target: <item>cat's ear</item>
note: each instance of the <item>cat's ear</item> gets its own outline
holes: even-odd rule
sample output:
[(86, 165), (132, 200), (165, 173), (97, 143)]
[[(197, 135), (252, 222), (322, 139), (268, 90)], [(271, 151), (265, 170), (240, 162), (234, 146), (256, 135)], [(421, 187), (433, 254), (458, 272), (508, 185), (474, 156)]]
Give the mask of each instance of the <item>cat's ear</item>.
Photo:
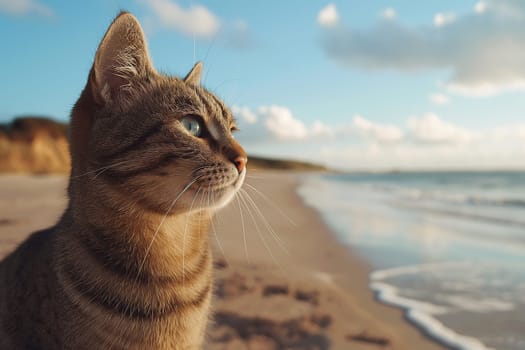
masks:
[(111, 100), (116, 100), (124, 94), (130, 93), (133, 81), (137, 78), (144, 77), (151, 73), (155, 72), (150, 59), (144, 34), (142, 29), (138, 21), (132, 14), (125, 12), (121, 12), (114, 20), (108, 29), (99, 46), (96, 54), (93, 69), (93, 89), (95, 99), (100, 103), (104, 104)]
[(202, 62), (197, 62), (192, 69), (186, 76), (183, 81), (191, 85), (195, 85), (196, 86), (200, 84), (202, 70), (203, 64), (202, 66)]

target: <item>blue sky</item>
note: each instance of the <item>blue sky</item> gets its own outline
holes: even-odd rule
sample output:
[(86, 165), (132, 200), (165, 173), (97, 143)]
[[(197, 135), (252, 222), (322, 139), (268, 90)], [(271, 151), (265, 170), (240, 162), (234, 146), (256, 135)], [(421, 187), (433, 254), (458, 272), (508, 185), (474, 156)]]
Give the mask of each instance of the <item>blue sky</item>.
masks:
[(410, 1), (406, 0), (378, 1), (276, 1), (254, 2), (239, 1), (153, 0), (106, 1), (0, 0), (0, 30), (3, 48), (0, 69), (0, 121), (7, 121), (18, 115), (39, 114), (66, 121), (71, 108), (83, 87), (98, 44), (108, 25), (121, 8), (135, 14), (145, 29), (153, 61), (158, 70), (183, 76), (197, 59), (205, 63), (204, 84), (227, 102), (238, 117), (241, 129), (237, 137), (252, 154), (304, 159), (344, 169), (478, 169), (525, 168), (525, 3), (517, 0)]

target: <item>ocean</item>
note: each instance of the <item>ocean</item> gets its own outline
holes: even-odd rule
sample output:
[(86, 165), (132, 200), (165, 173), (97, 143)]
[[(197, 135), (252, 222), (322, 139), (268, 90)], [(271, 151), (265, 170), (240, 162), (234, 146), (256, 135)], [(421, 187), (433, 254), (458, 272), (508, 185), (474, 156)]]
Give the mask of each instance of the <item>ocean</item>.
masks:
[(428, 335), (453, 349), (478, 350), (486, 349), (509, 350), (525, 350), (525, 172), (408, 172), (406, 173), (311, 175), (303, 179), (299, 192), (308, 204), (317, 209), (341, 240), (370, 264), (374, 271), (370, 275), (370, 287), (376, 294), (378, 300), (404, 309), (408, 320)]

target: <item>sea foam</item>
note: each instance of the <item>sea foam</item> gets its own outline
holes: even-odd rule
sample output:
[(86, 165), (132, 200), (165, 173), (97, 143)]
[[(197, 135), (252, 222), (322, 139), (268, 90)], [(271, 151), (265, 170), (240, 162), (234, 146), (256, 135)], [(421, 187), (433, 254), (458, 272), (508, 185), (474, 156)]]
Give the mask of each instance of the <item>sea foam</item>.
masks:
[(426, 334), (440, 343), (457, 350), (495, 350), (495, 349), (487, 347), (478, 339), (462, 335), (447, 327), (434, 316), (445, 314), (450, 310), (446, 307), (412, 299), (401, 296), (397, 288), (383, 281), (385, 279), (406, 274), (417, 273), (427, 270), (447, 266), (456, 265), (453, 263), (444, 263), (442, 264), (428, 264), (400, 267), (375, 271), (370, 274), (370, 287), (375, 293), (378, 300), (386, 304), (400, 308), (405, 311), (405, 317), (411, 322), (419, 328)]

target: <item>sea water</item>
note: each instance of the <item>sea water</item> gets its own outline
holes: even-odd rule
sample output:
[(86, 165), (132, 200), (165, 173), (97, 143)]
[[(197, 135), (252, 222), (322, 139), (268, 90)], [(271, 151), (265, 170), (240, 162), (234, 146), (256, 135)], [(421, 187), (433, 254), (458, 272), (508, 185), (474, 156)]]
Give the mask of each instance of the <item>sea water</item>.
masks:
[(299, 192), (307, 203), (318, 210), (344, 243), (368, 262), (375, 270), (370, 276), (370, 287), (381, 301), (404, 309), (409, 320), (428, 335), (453, 349), (525, 350), (525, 172), (429, 172), (423, 173), (349, 174), (309, 176), (303, 179)]

